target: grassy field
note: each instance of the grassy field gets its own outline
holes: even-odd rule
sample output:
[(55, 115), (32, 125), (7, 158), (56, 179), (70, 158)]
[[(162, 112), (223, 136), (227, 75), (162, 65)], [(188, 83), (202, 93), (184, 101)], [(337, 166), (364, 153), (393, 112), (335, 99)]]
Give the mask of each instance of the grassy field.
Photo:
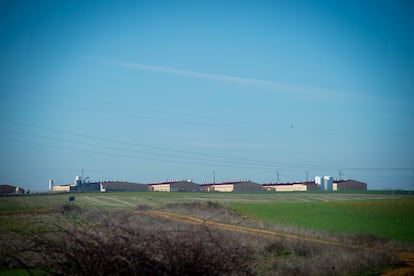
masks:
[[(94, 193), (8, 196), (0, 197), (0, 275), (12, 275), (28, 267), (30, 272), (39, 272), (77, 275), (79, 271), (99, 271), (103, 274), (129, 274), (133, 271), (156, 268), (168, 274), (179, 266), (183, 274), (195, 274), (195, 268), (208, 274), (221, 274), (238, 269), (241, 275), (291, 275), (296, 274), (319, 275), (345, 275), (365, 273), (379, 273), (402, 265), (394, 251), (412, 251), (414, 239), (411, 228), (414, 223), (414, 196), (378, 193), (159, 193), (143, 192), (139, 193)], [(178, 214), (182, 217), (196, 217), (202, 222), (196, 225), (173, 218)], [(263, 230), (261, 233), (272, 231), (278, 235), (259, 235), (257, 231), (239, 231), (244, 228)], [(151, 214), (147, 211), (169, 214), (163, 217)], [(391, 239), (387, 240), (370, 236), (375, 235)], [(368, 235), (351, 235), (354, 233), (363, 233)], [(209, 270), (219, 267), (218, 271), (213, 272)], [(131, 269), (122, 272), (119, 268)], [(347, 235), (330, 234), (339, 232)], [(132, 266), (125, 266), (125, 260)], [(161, 260), (158, 252), (163, 252)], [(69, 260), (79, 260), (76, 264)], [(355, 245), (352, 248), (343, 244)], [(74, 195), (75, 201), (69, 201)]]
[[(414, 232), (411, 228), (414, 224), (414, 197), (405, 195), (365, 193), (253, 193), (157, 193), (141, 192), (143, 193), (95, 193), (13, 196), (0, 197), (0, 215), (36, 212), (47, 212), (68, 202), (68, 196), (76, 196), (73, 204), (83, 208), (104, 209), (133, 209), (140, 205), (145, 205), (158, 208), (173, 203), (185, 203), (205, 201), (212, 201), (229, 207), (246, 216), (268, 223), (280, 225), (291, 225), (330, 232), (371, 234), (396, 240), (408, 242), (414, 242)], [(0, 224), (5, 221), (9, 219), (3, 215), (0, 219)]]
[(409, 242), (414, 242), (414, 233), (413, 229), (414, 221), (414, 198), (404, 199), (362, 200), (315, 202), (288, 202), (266, 203), (230, 203), (229, 206), (238, 212), (244, 215), (273, 224), (292, 225), (331, 232), (363, 234), (371, 234), (391, 239)]
[(382, 200), (386, 199), (413, 198), (413, 197), (388, 193), (322, 193), (318, 192), (314, 193), (301, 192), (275, 193), (167, 193), (159, 192), (155, 193), (147, 192), (139, 192), (137, 193), (93, 193), (38, 195), (12, 196), (4, 196), (0, 197), (0, 213), (8, 212), (25, 211), (33, 209), (37, 209), (52, 208), (67, 202), (69, 196), (75, 196), (76, 199), (74, 203), (82, 207), (105, 208), (133, 208), (139, 205), (147, 205), (157, 207), (172, 203), (207, 201), (217, 202), (223, 204), (235, 202), (242, 203), (267, 203), (290, 202), (327, 202), (361, 200)]

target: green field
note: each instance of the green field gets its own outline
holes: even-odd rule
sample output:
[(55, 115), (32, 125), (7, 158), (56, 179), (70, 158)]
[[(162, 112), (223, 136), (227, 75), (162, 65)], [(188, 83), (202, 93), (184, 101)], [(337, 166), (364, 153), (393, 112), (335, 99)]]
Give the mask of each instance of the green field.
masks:
[(405, 199), (363, 200), (336, 201), (318, 202), (288, 202), (266, 203), (232, 203), (228, 205), (241, 214), (273, 224), (286, 225), (293, 225), (306, 228), (310, 228), (330, 232), (346, 233), (371, 234), (391, 239), (403, 241), (414, 242), (414, 198)]
[(145, 205), (155, 207), (160, 207), (173, 203), (180, 203), (206, 201), (218, 202), (235, 210), (243, 215), (275, 225), (291, 225), (330, 232), (353, 234), (357, 233), (372, 234), (399, 241), (414, 242), (414, 196), (377, 193), (161, 193), (142, 192), (140, 193), (95, 193), (13, 196), (0, 197), (0, 224), (12, 219), (9, 215), (23, 213), (47, 212), (68, 202), (68, 196), (75, 196), (74, 204), (84, 208), (105, 209), (133, 209), (140, 205)]

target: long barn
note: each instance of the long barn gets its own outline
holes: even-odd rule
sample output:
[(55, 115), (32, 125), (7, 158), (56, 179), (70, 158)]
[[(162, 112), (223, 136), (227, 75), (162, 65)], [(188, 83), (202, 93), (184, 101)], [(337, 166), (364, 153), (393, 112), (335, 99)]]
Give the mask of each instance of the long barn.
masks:
[(148, 187), (150, 191), (159, 192), (191, 192), (200, 191), (200, 185), (199, 185), (195, 183), (190, 180), (182, 180), (180, 181), (169, 181), (157, 183), (148, 184)]
[(204, 184), (200, 185), (200, 187), (202, 191), (211, 192), (215, 191), (216, 192), (258, 192), (263, 191), (263, 187), (259, 184), (251, 181), (250, 180), (246, 180), (244, 181), (222, 182), (223, 183)]

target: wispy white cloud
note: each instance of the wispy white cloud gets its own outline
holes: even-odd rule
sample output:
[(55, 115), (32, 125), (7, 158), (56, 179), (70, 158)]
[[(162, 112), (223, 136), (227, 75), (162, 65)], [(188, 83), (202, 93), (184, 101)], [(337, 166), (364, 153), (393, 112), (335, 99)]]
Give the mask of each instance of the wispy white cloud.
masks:
[[(169, 74), (201, 79), (224, 82), (234, 85), (238, 85), (242, 87), (248, 87), (255, 88), (257, 92), (268, 92), (301, 97), (309, 101), (319, 102), (323, 103), (366, 102), (368, 101), (381, 102), (387, 105), (393, 105), (388, 97), (383, 99), (377, 96), (364, 93), (353, 93), (349, 91), (334, 90), (283, 82), (245, 77), (241, 77), (222, 74), (208, 73), (182, 69), (171, 67), (151, 65), (119, 60), (102, 59), (98, 58), (97, 60), (102, 63), (114, 66), (139, 70)], [(398, 104), (405, 104), (398, 101)]]
[(184, 76), (194, 78), (204, 79), (224, 82), (247, 87), (254, 87), (281, 93), (285, 93), (314, 96), (316, 94), (320, 95), (327, 92), (320, 89), (294, 84), (275, 81), (251, 78), (247, 77), (240, 77), (222, 74), (207, 73), (170, 67), (150, 65), (125, 61), (115, 60), (104, 60), (100, 59), (100, 62), (111, 65), (121, 67), (154, 72)]
[(292, 83), (246, 77), (241, 77), (223, 74), (208, 73), (182, 69), (171, 67), (152, 65), (119, 60), (107, 59), (89, 56), (87, 57), (103, 64), (130, 69), (161, 73), (208, 80), (221, 82), (242, 87), (253, 88), (255, 92), (273, 93), (288, 96), (293, 96), (308, 102), (314, 102), (320, 104), (348, 104), (363, 103), (380, 104), (385, 107), (398, 108), (407, 107), (408, 103), (390, 96), (382, 96), (362, 91), (358, 92), (354, 91), (353, 92), (339, 89), (328, 89), (317, 87)]

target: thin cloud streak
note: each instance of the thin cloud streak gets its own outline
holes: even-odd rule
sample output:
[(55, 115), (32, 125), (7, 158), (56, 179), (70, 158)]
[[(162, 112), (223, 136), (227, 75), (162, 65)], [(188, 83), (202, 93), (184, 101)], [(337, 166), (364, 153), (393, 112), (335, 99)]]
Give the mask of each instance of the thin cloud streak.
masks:
[(139, 70), (169, 74), (209, 80), (218, 81), (239, 85), (243, 87), (251, 87), (261, 89), (261, 92), (275, 92), (275, 93), (302, 97), (308, 101), (313, 101), (327, 103), (336, 103), (345, 101), (362, 102), (375, 100), (388, 106), (391, 105), (403, 105), (407, 104), (398, 100), (386, 98), (382, 98), (378, 96), (357, 93), (353, 93), (348, 91), (329, 90), (318, 88), (294, 84), (275, 81), (233, 76), (221, 74), (207, 73), (181, 69), (170, 67), (151, 65), (118, 60), (100, 59), (96, 59), (101, 63), (119, 67), (135, 69)]
[(302, 99), (311, 102), (336, 104), (345, 102), (353, 104), (357, 102), (363, 103), (366, 102), (375, 102), (384, 105), (384, 108), (389, 107), (399, 107), (397, 108), (407, 107), (407, 102), (389, 96), (373, 95), (366, 93), (360, 93), (343, 90), (332, 90), (275, 81), (233, 76), (221, 74), (207, 73), (181, 69), (171, 67), (143, 64), (119, 60), (107, 59), (91, 56), (84, 56), (84, 58), (91, 59), (102, 64), (151, 72), (163, 73), (167, 74), (183, 76), (194, 78), (218, 81), (234, 84), (244, 87), (256, 88), (255, 92), (275, 93), (293, 96), (297, 96)]
[(101, 60), (102, 63), (109, 64), (115, 66), (127, 68), (131, 68), (140, 70), (184, 76), (195, 78), (212, 80), (225, 82), (243, 86), (247, 86), (265, 89), (275, 90), (279, 92), (300, 94), (305, 95), (325, 94), (327, 93), (319, 89), (318, 89), (292, 84), (274, 81), (258, 79), (243, 77), (239, 77), (227, 75), (210, 73), (206, 73), (175, 68), (169, 67), (150, 65), (130, 62), (110, 60)]

